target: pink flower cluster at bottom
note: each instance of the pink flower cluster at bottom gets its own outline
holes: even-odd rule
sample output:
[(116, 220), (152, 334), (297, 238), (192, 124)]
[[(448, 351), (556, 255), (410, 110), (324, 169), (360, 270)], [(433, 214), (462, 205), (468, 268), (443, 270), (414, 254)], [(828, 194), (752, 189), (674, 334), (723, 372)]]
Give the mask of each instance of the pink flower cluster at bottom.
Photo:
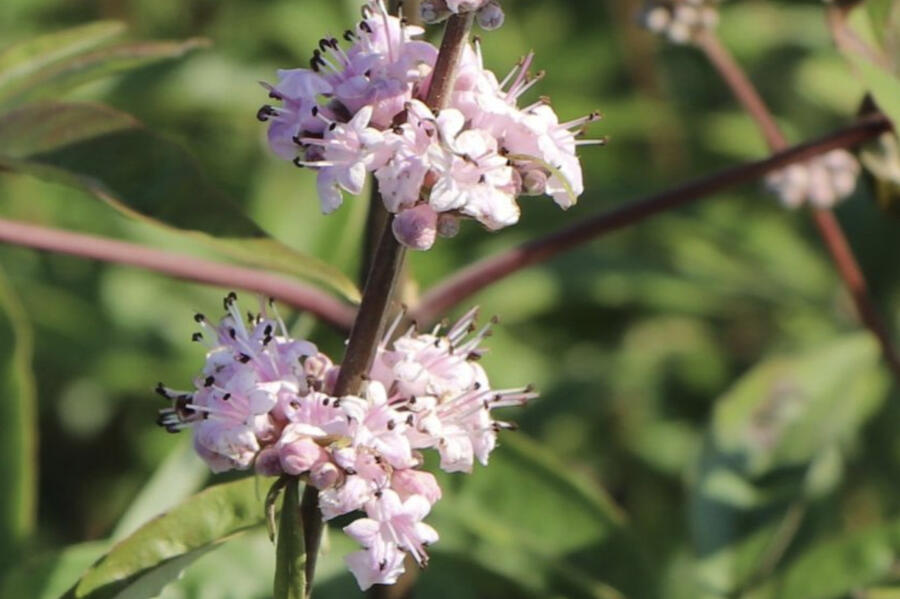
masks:
[(427, 563), (426, 547), (438, 540), (437, 532), (423, 521), (442, 492), (433, 474), (422, 470), (422, 450), (437, 449), (441, 468), (448, 472), (471, 472), (475, 459), (485, 465), (496, 444), (497, 432), (512, 425), (492, 418), (494, 408), (520, 405), (537, 396), (530, 387), (493, 390), (482, 367), (477, 362), (485, 350), (479, 346), (491, 326), (476, 330), (474, 308), (452, 327), (423, 334), (411, 329), (391, 343), (396, 323), (379, 347), (363, 394), (339, 397), (332, 394), (339, 368), (310, 342), (291, 338), (279, 316), (266, 305), (244, 319), (232, 294), (225, 299), (226, 315), (217, 326), (200, 313), (194, 319), (204, 329), (193, 337), (209, 345), (206, 362), (191, 391), (178, 391), (160, 385), (157, 391), (173, 403), (160, 413), (159, 423), (173, 432), (192, 426), (196, 451), (215, 472), (254, 467), (262, 474), (302, 476), (320, 491), (320, 509), (326, 520), (360, 510), (366, 514), (343, 529), (363, 547), (345, 559), (361, 588), (394, 582), (403, 571), (404, 556), (410, 554), (420, 566)]

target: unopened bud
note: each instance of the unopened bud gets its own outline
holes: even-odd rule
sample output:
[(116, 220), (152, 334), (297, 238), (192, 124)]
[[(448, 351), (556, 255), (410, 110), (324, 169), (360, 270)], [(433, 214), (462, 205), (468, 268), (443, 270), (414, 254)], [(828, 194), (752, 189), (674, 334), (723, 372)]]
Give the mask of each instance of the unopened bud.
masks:
[(423, 0), (420, 5), (420, 17), (425, 24), (433, 24), (441, 22), (446, 19), (452, 14), (443, 0)]
[(438, 219), (437, 232), (440, 237), (445, 238), (453, 238), (459, 233), (460, 227), (460, 223), (459, 218), (450, 214), (442, 213)]
[(488, 31), (495, 30), (501, 27), (505, 20), (505, 15), (498, 1), (492, 0), (480, 8), (476, 16), (476, 20), (481, 28)]
[(524, 195), (535, 196), (544, 195), (548, 179), (548, 174), (541, 169), (531, 169), (522, 174), (522, 192)]
[(285, 473), (296, 476), (308, 471), (317, 464), (327, 459), (327, 454), (316, 442), (309, 438), (302, 438), (289, 443), (281, 444), (278, 450), (281, 466)]
[(404, 210), (395, 216), (392, 225), (393, 232), (400, 243), (414, 250), (426, 250), (431, 248), (435, 241), (437, 234), (438, 215), (430, 205), (422, 204), (412, 208)]
[(341, 477), (341, 473), (336, 465), (330, 462), (324, 462), (315, 466), (310, 472), (310, 483), (319, 490), (323, 490), (335, 486)]
[(400, 470), (395, 470), (391, 479), (391, 487), (404, 499), (409, 496), (414, 495), (419, 495), (424, 497), (433, 505), (441, 498), (442, 494), (440, 487), (435, 478), (431, 473), (423, 471), (411, 469), (402, 469)]
[(256, 472), (263, 476), (279, 476), (283, 473), (278, 450), (273, 447), (269, 447), (261, 451), (257, 456), (255, 462), (255, 468)]

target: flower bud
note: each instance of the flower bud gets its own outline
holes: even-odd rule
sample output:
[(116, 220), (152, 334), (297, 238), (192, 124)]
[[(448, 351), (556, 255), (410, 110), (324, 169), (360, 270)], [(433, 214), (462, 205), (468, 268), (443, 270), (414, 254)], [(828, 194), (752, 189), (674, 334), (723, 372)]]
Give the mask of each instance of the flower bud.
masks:
[(395, 236), (400, 243), (414, 250), (426, 250), (432, 247), (437, 235), (438, 215), (432, 207), (425, 204), (401, 211), (393, 220), (392, 228)]
[(337, 484), (341, 476), (340, 470), (332, 462), (323, 462), (313, 467), (309, 476), (311, 484), (319, 490), (330, 488)]
[(444, 213), (439, 216), (437, 227), (437, 232), (440, 237), (445, 238), (453, 238), (459, 233), (460, 227), (459, 218), (450, 214)]
[(496, 30), (502, 26), (505, 20), (505, 15), (499, 3), (495, 0), (491, 0), (480, 9), (476, 16), (476, 20), (481, 28), (488, 31)]
[(327, 455), (323, 449), (310, 438), (302, 438), (295, 441), (284, 444), (279, 444), (278, 451), (282, 469), (289, 475), (298, 475), (308, 471), (319, 462), (327, 460)]
[(441, 22), (449, 17), (451, 13), (446, 4), (443, 0), (423, 0), (420, 5), (420, 16), (423, 22), (427, 24), (433, 24)]
[(442, 492), (435, 477), (429, 472), (411, 469), (394, 470), (391, 480), (391, 486), (400, 496), (404, 500), (408, 497), (414, 495), (423, 496), (426, 500), (433, 505), (441, 498)]
[(263, 476), (279, 476), (283, 473), (278, 450), (272, 446), (261, 451), (257, 456), (255, 462), (255, 468), (256, 472)]
[(548, 179), (547, 173), (541, 169), (537, 168), (526, 171), (522, 175), (522, 193), (525, 195), (535, 196), (544, 195)]

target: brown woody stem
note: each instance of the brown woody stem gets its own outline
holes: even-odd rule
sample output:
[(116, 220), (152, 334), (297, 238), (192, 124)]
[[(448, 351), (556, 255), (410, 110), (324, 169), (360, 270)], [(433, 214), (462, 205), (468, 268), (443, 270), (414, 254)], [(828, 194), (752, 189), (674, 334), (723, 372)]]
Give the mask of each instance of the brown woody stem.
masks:
[[(894, 345), (889, 331), (871, 298), (865, 278), (841, 225), (831, 210), (813, 208), (810, 212), (819, 234), (844, 284), (852, 298), (861, 321), (879, 340), (886, 362), (900, 380), (900, 355)], [(786, 147), (787, 142), (770, 111), (752, 83), (738, 63), (714, 33), (708, 32), (697, 41), (698, 45), (705, 53), (732, 91), (734, 95), (758, 125), (772, 151), (779, 151)], [(842, 14), (831, 12), (832, 27), (842, 31), (834, 20)]]
[[(376, 251), (371, 263), (358, 314), (352, 329), (333, 394), (339, 397), (359, 393), (366, 374), (370, 368), (378, 346), (396, 281), (404, 260), (405, 249), (396, 239), (391, 228), (392, 218), (388, 218), (384, 223)], [(436, 62), (426, 104), (436, 111), (444, 107), (448, 101), (460, 57), (467, 42), (473, 21), (472, 15), (450, 17), (446, 26), (444, 36)], [(303, 513), (303, 523), (307, 541), (307, 581), (311, 589), (316, 559), (309, 557), (317, 553), (324, 523), (317, 507), (317, 490), (308, 486), (302, 501), (307, 508)]]
[(679, 186), (598, 214), (581, 222), (474, 263), (435, 286), (426, 293), (410, 317), (423, 325), (427, 325), (446, 313), (452, 307), (464, 301), (479, 291), (503, 278), (529, 266), (549, 260), (560, 254), (602, 236), (670, 209), (680, 207), (730, 187), (750, 182), (770, 172), (838, 148), (852, 147), (891, 129), (890, 123), (882, 114), (867, 117), (848, 127), (834, 132), (816, 140), (795, 146), (758, 161), (738, 165), (686, 183)]
[(236, 288), (262, 294), (311, 313), (341, 330), (348, 330), (354, 318), (354, 309), (318, 289), (291, 280), (285, 277), (253, 269), (206, 260), (177, 253), (158, 250), (128, 242), (66, 231), (32, 224), (0, 219), (0, 242), (146, 269), (189, 281), (232, 289)]

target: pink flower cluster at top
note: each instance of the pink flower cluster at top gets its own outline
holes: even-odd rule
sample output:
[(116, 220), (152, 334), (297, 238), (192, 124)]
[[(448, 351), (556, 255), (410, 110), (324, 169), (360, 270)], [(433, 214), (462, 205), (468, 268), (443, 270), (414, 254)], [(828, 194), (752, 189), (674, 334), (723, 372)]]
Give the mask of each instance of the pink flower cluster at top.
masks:
[(344, 191), (357, 196), (362, 192), (367, 173), (374, 172), (387, 211), (395, 214), (394, 231), (399, 241), (414, 249), (429, 249), (437, 236), (455, 233), (459, 218), (473, 218), (492, 231), (517, 223), (521, 211), (515, 199), (521, 195), (549, 194), (563, 209), (573, 205), (583, 190), (582, 171), (576, 152), (577, 145), (593, 142), (576, 140), (585, 125), (599, 117), (595, 114), (562, 124), (545, 97), (523, 108), (518, 105), (519, 98), (542, 77), (529, 74), (533, 56), (527, 56), (501, 82), (483, 66), (479, 46), (466, 44), (447, 108), (435, 113), (425, 103), (438, 50), (432, 44), (412, 39), (423, 31), (387, 14), (381, 1), (372, 1), (363, 6), (363, 20), (343, 37), (350, 43), (345, 50), (335, 38), (321, 40), (308, 68), (278, 71), (278, 84), (266, 85), (272, 98), (281, 101), (280, 107), (262, 106), (257, 117), (269, 122), (268, 141), (276, 155), (317, 171), (317, 185), (323, 211), (328, 214), (341, 206)]
[(422, 450), (437, 449), (441, 468), (448, 472), (471, 472), (475, 459), (485, 465), (496, 444), (497, 432), (512, 425), (492, 419), (492, 409), (522, 404), (537, 395), (529, 388), (493, 390), (477, 359), (485, 352), (479, 345), (491, 325), (475, 331), (475, 309), (446, 331), (420, 335), (412, 329), (391, 342), (394, 331), (389, 331), (379, 348), (363, 395), (338, 397), (332, 395), (338, 368), (310, 342), (290, 338), (280, 318), (262, 305), (259, 314), (242, 316), (233, 293), (225, 299), (226, 315), (217, 326), (199, 313), (195, 318), (204, 330), (193, 337), (209, 346), (206, 362), (191, 391), (178, 391), (159, 385), (157, 392), (172, 401), (172, 407), (160, 412), (159, 424), (173, 432), (192, 426), (196, 451), (215, 472), (254, 467), (263, 475), (301, 475), (320, 491), (320, 508), (326, 520), (358, 510), (367, 514), (343, 529), (363, 546), (346, 560), (362, 589), (376, 583), (391, 584), (403, 571), (403, 558), (408, 552), (421, 566), (427, 562), (426, 546), (438, 540), (436, 531), (422, 521), (442, 494), (434, 475), (422, 470)]

